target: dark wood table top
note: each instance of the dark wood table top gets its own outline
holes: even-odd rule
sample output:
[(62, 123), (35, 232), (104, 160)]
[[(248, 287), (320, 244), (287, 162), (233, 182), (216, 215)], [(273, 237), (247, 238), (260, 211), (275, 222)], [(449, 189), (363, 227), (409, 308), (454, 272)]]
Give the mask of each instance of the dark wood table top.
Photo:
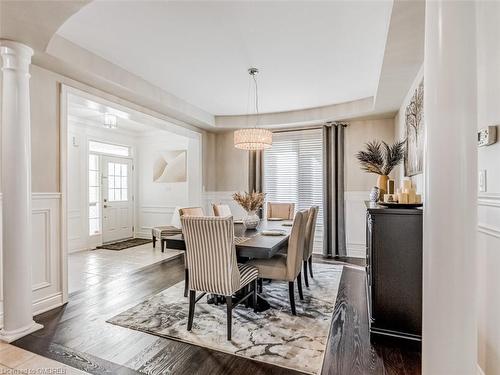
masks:
[[(235, 223), (235, 237), (239, 238), (244, 237), (249, 238), (241, 242), (237, 241), (235, 245), (238, 257), (265, 259), (273, 257), (280, 249), (287, 247), (289, 236), (291, 230), (291, 226), (284, 226), (283, 223), (291, 223), (291, 221), (271, 221), (263, 220), (256, 230), (247, 230), (243, 224)], [(165, 238), (167, 248), (185, 250), (185, 242), (181, 234), (170, 236)], [(285, 231), (285, 235), (279, 236), (267, 236), (260, 233), (265, 230), (277, 229)]]

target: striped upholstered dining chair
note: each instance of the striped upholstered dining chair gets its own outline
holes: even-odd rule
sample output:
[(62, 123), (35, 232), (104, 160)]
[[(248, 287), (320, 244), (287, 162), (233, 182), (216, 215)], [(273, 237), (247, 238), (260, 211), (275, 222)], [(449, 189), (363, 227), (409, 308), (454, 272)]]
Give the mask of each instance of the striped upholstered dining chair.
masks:
[(267, 218), (278, 218), (286, 220), (293, 220), (294, 217), (295, 205), (294, 203), (285, 203), (267, 202)]
[(306, 287), (309, 287), (308, 278), (308, 270), (307, 268), (309, 264), (309, 273), (312, 279), (313, 278), (312, 265), (312, 257), (316, 225), (319, 208), (318, 206), (313, 206), (309, 209), (309, 213), (306, 226), (305, 240), (303, 258), (303, 266), (304, 280)]
[[(257, 285), (258, 269), (249, 265), (237, 263), (234, 239), (234, 225), (232, 217), (196, 217), (182, 216), (181, 220), (186, 246), (186, 251), (189, 267), (189, 312), (187, 328), (189, 332), (192, 327), (196, 302), (206, 293), (210, 293), (226, 297), (227, 313), (227, 339), (231, 341), (232, 310), (235, 306), (253, 296), (254, 312), (257, 304)], [(231, 296), (243, 288), (252, 283), (252, 290), (240, 298), (234, 305)], [(200, 296), (196, 297), (196, 291), (203, 292)]]
[[(192, 216), (201, 217), (205, 216), (204, 213), (203, 208), (199, 207), (190, 207), (186, 208), (181, 208), (179, 209), (179, 213), (180, 217), (187, 216)], [(188, 297), (188, 283), (189, 277), (188, 264), (186, 254), (185, 255), (185, 263), (184, 261), (185, 269), (185, 280), (184, 297)], [(182, 228), (182, 223), (181, 226)]]
[(288, 243), (288, 248), (286, 254), (279, 253), (271, 258), (267, 259), (255, 259), (248, 262), (247, 264), (254, 266), (258, 269), (259, 274), (259, 278), (263, 278), (280, 281), (288, 281), (289, 287), (289, 295), (292, 314), (296, 316), (294, 283), (296, 279), (300, 299), (303, 299), (301, 276), (301, 270), (305, 239), (305, 233), (308, 214), (308, 210), (301, 210), (295, 216), (291, 232)]
[(232, 213), (229, 206), (224, 204), (212, 204), (214, 215), (218, 217), (223, 217), (232, 216)]

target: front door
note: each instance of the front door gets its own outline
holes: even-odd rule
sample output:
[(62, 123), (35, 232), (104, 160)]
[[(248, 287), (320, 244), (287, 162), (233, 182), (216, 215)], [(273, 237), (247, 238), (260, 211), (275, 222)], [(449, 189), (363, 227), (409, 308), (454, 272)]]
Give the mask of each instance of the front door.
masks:
[(102, 188), (103, 206), (102, 239), (104, 243), (133, 237), (133, 216), (132, 179), (132, 161), (129, 159), (116, 157), (102, 156)]

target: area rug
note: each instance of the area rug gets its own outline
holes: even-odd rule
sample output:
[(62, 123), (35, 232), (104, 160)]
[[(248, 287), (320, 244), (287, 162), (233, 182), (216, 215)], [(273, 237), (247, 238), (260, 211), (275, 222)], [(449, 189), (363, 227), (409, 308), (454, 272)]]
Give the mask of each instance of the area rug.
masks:
[(118, 251), (137, 246), (153, 242), (152, 241), (151, 239), (134, 238), (134, 239), (125, 240), (101, 245), (102, 246), (97, 246), (97, 249), (101, 249), (112, 250)]
[(271, 308), (264, 312), (256, 313), (250, 308), (245, 308), (244, 304), (237, 306), (233, 311), (232, 341), (226, 341), (226, 305), (207, 305), (206, 298), (202, 298), (196, 305), (193, 327), (191, 332), (187, 332), (188, 299), (183, 297), (184, 281), (151, 297), (145, 301), (112, 318), (108, 322), (120, 326), (236, 355), (311, 374), (317, 374), (321, 369), (343, 266), (336, 265), (314, 264), (314, 279), (309, 278), (310, 288), (304, 288), (304, 301), (300, 301), (296, 290), (297, 316), (291, 316), (288, 293), (288, 283), (280, 282), (264, 283), (263, 297), (270, 303)]

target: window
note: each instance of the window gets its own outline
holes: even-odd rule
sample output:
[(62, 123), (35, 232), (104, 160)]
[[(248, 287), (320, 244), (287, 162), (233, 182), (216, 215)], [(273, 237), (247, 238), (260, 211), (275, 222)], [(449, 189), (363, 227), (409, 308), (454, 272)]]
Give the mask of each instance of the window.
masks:
[(88, 170), (89, 176), (88, 197), (89, 204), (88, 208), (89, 228), (89, 235), (95, 235), (100, 233), (100, 179), (99, 156), (94, 154), (89, 154), (89, 166)]
[(316, 252), (320, 252), (322, 248), (323, 222), (323, 162), (322, 129), (273, 133), (273, 147), (264, 151), (264, 189), (267, 201), (276, 202), (286, 202), (295, 203), (296, 210), (307, 209), (315, 204), (320, 207), (317, 222), (314, 248)]
[(112, 155), (125, 157), (130, 156), (130, 147), (111, 144), (95, 141), (89, 141), (89, 152), (100, 153)]
[(128, 201), (128, 168), (127, 164), (108, 162), (108, 202), (117, 201)]

